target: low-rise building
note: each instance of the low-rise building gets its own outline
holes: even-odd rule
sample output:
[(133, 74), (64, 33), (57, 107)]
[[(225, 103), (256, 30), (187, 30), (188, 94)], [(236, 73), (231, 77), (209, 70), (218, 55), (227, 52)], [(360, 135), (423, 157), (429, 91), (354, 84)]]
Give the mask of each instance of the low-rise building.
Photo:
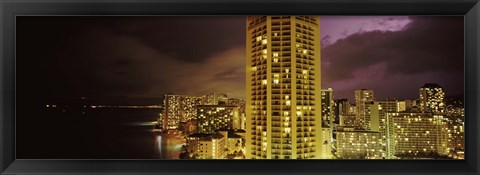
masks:
[(198, 159), (225, 159), (227, 154), (226, 153), (227, 137), (220, 133), (211, 134), (195, 133), (187, 136), (187, 150), (193, 158)]
[(446, 155), (448, 151), (448, 132), (446, 120), (442, 115), (437, 115), (429, 113), (396, 112), (398, 113), (387, 113), (387, 118), (389, 126), (387, 133), (387, 150), (389, 157), (417, 157), (431, 154)]
[(197, 124), (199, 133), (215, 133), (215, 131), (223, 129), (240, 129), (239, 107), (237, 106), (221, 105), (197, 105)]
[(353, 128), (348, 128), (338, 127), (336, 135), (336, 157), (339, 159), (380, 159), (384, 158), (384, 153), (382, 149), (382, 141), (380, 132), (360, 130), (356, 130)]

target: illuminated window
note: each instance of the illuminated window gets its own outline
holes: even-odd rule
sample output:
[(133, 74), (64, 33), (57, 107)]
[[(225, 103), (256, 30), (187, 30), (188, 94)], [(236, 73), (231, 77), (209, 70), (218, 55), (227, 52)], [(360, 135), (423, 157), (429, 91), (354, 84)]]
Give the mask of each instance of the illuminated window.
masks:
[(273, 82), (274, 84), (278, 84), (279, 83), (279, 79), (274, 79)]
[(268, 53), (267, 49), (263, 49), (265, 50), (262, 50), (262, 54), (265, 55)]
[(273, 62), (277, 63), (278, 62), (278, 58), (274, 58), (273, 61)]
[(288, 73), (289, 73), (289, 69), (285, 69), (285, 72)]
[(265, 40), (262, 40), (262, 43), (263, 45), (267, 44), (267, 39), (263, 39)]
[(286, 103), (287, 106), (290, 106), (291, 105), (291, 101), (289, 100), (287, 100)]
[(304, 49), (303, 52), (303, 54), (307, 54), (308, 52), (308, 50)]
[(302, 114), (302, 112), (300, 111), (298, 111), (296, 112), (297, 116), (301, 116)]
[(258, 42), (262, 40), (262, 37), (260, 36), (256, 38), (257, 43)]
[(267, 85), (267, 80), (262, 80), (262, 84), (265, 85)]
[(273, 52), (273, 57), (278, 57), (279, 53), (277, 52)]

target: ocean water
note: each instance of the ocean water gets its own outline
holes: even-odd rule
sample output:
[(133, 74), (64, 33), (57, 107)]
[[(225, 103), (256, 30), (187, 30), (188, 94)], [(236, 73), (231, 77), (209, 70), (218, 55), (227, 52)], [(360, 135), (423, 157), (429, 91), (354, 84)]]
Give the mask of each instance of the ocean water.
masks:
[(110, 108), (93, 109), (91, 108), (45, 108), (35, 116), (17, 115), (17, 158), (20, 159), (177, 159), (181, 148), (181, 143), (171, 141), (168, 138), (157, 135), (152, 132), (154, 125), (160, 111), (159, 109), (132, 109)]

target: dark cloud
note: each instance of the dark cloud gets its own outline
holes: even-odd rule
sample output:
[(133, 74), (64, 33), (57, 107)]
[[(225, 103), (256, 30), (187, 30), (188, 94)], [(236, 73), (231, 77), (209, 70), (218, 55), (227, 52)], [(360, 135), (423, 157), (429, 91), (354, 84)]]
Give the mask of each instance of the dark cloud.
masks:
[[(463, 62), (464, 57), (463, 53), (464, 49), (463, 36), (463, 17), (444, 17), (411, 17), (412, 22), (405, 26), (403, 30), (395, 32), (387, 31), (378, 31), (364, 32), (353, 34), (344, 39), (339, 40), (335, 43), (322, 49), (322, 62), (328, 62), (329, 64), (322, 64), (323, 69), (322, 74), (324, 85), (331, 86), (335, 89), (345, 89), (345, 86), (334, 87), (342, 82), (349, 82), (354, 85), (347, 89), (353, 94), (353, 90), (362, 88), (377, 87), (381, 84), (382, 89), (376, 89), (383, 97), (387, 97), (387, 89), (392, 95), (398, 94), (396, 89), (402, 89), (408, 85), (408, 81), (403, 83), (390, 86), (383, 84), (397, 75), (408, 76), (411, 82), (415, 82), (424, 83), (436, 80), (444, 83), (451, 82), (448, 78), (456, 80), (455, 86), (444, 84), (452, 93), (463, 93)], [(372, 65), (378, 65), (382, 64), (385, 70), (377, 70), (370, 76), (366, 73), (358, 73), (364, 71), (368, 72)], [(360, 87), (358, 83), (360, 77), (364, 78), (366, 87)], [(383, 78), (372, 78), (372, 76), (377, 76), (383, 74)], [(441, 77), (446, 74), (453, 74), (456, 76)], [(425, 78), (428, 73), (430, 79)], [(347, 96), (344, 94), (338, 94), (341, 96)]]
[[(20, 17), (17, 24), (18, 76), (19, 90), (30, 95), (44, 95), (48, 97), (73, 96), (159, 96), (169, 92), (176, 93), (198, 94), (205, 92), (231, 92), (233, 96), (245, 96), (238, 91), (244, 89), (244, 25), (244, 18), (240, 17), (88, 17)], [(221, 88), (209, 89), (213, 83)]]
[(111, 18), (101, 19), (107, 23), (96, 23), (100, 26), (120, 35), (132, 36), (136, 38), (147, 46), (152, 48), (171, 57), (189, 61), (201, 61), (207, 58), (213, 54), (232, 47), (244, 46), (244, 24), (245, 19), (241, 17), (175, 17), (169, 16), (167, 17), (133, 17)]
[[(176, 93), (197, 94), (213, 92), (225, 92), (241, 98), (245, 93), (245, 26), (244, 17), (17, 17), (17, 92), (25, 99), (35, 96), (160, 96), (169, 92)], [(463, 92), (463, 54), (463, 17), (412, 17), (412, 22), (401, 31), (393, 32), (360, 32), (349, 36), (341, 40), (334, 41), (328, 36), (322, 38), (322, 76), (323, 88), (333, 87), (337, 97), (353, 96), (353, 90), (363, 88), (373, 88), (380, 97), (397, 96), (401, 98), (406, 96), (404, 89), (412, 89), (407, 93), (416, 95), (417, 87), (428, 81), (438, 82), (447, 88), (448, 92)]]

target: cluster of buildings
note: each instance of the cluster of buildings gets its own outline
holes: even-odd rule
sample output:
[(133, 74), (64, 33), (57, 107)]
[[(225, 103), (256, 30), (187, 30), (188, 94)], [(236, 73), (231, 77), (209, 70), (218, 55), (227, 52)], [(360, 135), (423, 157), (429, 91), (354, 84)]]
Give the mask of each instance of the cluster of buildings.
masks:
[(245, 141), (244, 137), (245, 133), (245, 101), (234, 98), (228, 98), (226, 94), (217, 94), (213, 93), (206, 95), (199, 96), (177, 95), (167, 94), (164, 98), (164, 109), (159, 118), (159, 123), (163, 131), (173, 130), (180, 131), (186, 136), (186, 147), (183, 151), (183, 158), (202, 159), (223, 159), (227, 158), (232, 159), (244, 158), (245, 146)]
[(245, 130), (219, 130), (214, 133), (210, 134), (202, 133), (197, 133), (191, 134), (187, 136), (187, 146), (185, 151), (188, 155), (190, 159), (245, 159), (245, 138), (244, 140)]
[(350, 103), (348, 99), (334, 99), (334, 89), (322, 89), (321, 82), (319, 17), (307, 16), (247, 16), (246, 53), (246, 101), (228, 98), (223, 94), (214, 94), (198, 96), (165, 95), (164, 113), (161, 121), (163, 128), (181, 130), (187, 133), (187, 146), (184, 151), (187, 158), (206, 159), (244, 158), (251, 159), (382, 159), (415, 158), (437, 158), (442, 157), (463, 158), (464, 142), (464, 114), (463, 105), (450, 106), (446, 104), (444, 89), (436, 84), (428, 83), (419, 89), (419, 98), (412, 100), (376, 100), (374, 90), (360, 89), (355, 91), (355, 103)]
[(245, 125), (245, 102), (246, 101), (234, 98), (228, 98), (226, 94), (219, 94), (214, 93), (200, 96), (180, 95), (176, 95), (168, 94), (164, 96), (163, 111), (160, 115), (159, 122), (163, 129), (177, 129), (189, 133), (195, 132), (199, 129), (203, 132), (210, 132), (219, 129), (244, 129)]
[(445, 101), (445, 93), (443, 88), (436, 84), (431, 83), (427, 83), (419, 89), (419, 99), (411, 100), (385, 100), (381, 101), (375, 100), (374, 91), (365, 89), (355, 90), (355, 104), (350, 104), (347, 99), (342, 99), (332, 100), (330, 105), (334, 106), (332, 142), (332, 154), (335, 158), (342, 159), (381, 159), (414, 158), (432, 158), (442, 156), (449, 156), (453, 158), (463, 158), (464, 144), (464, 114), (457, 114), (453, 115), (447, 112)]
[(463, 110), (447, 111), (444, 89), (436, 84), (426, 84), (419, 89), (419, 100), (376, 100), (374, 90), (362, 89), (355, 91), (355, 103), (351, 104), (347, 99), (333, 99), (333, 89), (322, 89), (321, 85), (319, 27), (319, 18), (310, 16), (247, 16), (246, 53), (246, 103), (245, 107), (246, 119), (246, 158), (254, 159), (375, 159), (418, 158), (432, 156), (448, 156), (452, 151), (461, 153), (463, 149), (463, 117), (453, 119), (451, 113), (458, 114)]

